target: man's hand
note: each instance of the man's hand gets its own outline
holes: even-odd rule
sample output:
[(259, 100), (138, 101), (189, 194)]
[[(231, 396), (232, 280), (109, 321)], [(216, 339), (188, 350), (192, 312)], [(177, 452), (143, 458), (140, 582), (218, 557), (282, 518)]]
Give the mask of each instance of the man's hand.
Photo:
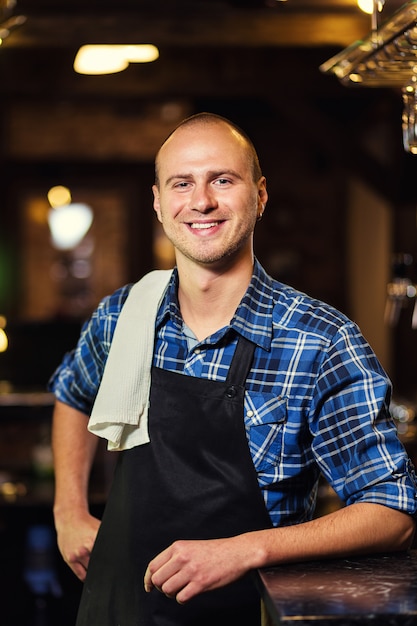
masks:
[(57, 524), (57, 532), (58, 546), (64, 560), (79, 579), (84, 582), (88, 567), (91, 553), (98, 531), (101, 521), (87, 513), (62, 523)]
[(407, 514), (381, 505), (369, 503), (356, 503), (316, 519), (296, 525), (249, 532), (232, 538), (195, 541), (177, 541), (158, 555), (149, 563), (144, 580), (145, 590), (150, 591), (154, 587), (183, 604), (198, 594), (224, 586), (236, 580), (250, 570), (275, 564), (376, 553), (405, 550), (411, 546), (415, 525), (412, 517)]
[(88, 503), (88, 485), (90, 472), (97, 446), (98, 438), (87, 430), (88, 416), (81, 412), (57, 400), (55, 404), (53, 417), (52, 442), (54, 456), (55, 484), (54, 517), (59, 549), (65, 561), (80, 580), (84, 581), (92, 548), (94, 544), (100, 524), (99, 520), (89, 514)]
[(144, 580), (145, 590), (149, 592), (154, 587), (169, 597), (175, 598), (179, 603), (184, 603), (198, 594), (224, 586), (238, 579), (250, 569), (248, 550), (244, 550), (245, 540), (245, 534), (238, 537), (223, 539), (188, 541), (183, 540), (174, 542), (171, 546), (162, 552), (149, 563)]

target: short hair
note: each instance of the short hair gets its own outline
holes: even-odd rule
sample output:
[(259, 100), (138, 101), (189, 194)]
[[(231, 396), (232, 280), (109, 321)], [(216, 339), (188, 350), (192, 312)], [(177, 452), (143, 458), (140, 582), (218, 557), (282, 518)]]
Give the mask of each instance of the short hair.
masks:
[(162, 148), (172, 135), (179, 129), (187, 126), (216, 124), (223, 123), (236, 132), (245, 142), (248, 150), (248, 154), (254, 182), (258, 181), (262, 175), (262, 172), (257, 152), (252, 141), (246, 132), (241, 129), (238, 125), (226, 118), (216, 114), (208, 112), (200, 112), (184, 119), (173, 129), (163, 142), (156, 155), (155, 162), (155, 184), (159, 187), (158, 161), (160, 152)]

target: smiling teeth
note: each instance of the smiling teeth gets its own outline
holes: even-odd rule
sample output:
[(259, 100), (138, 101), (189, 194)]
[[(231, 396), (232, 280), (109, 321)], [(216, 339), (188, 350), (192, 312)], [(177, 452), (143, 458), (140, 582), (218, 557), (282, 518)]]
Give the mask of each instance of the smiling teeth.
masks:
[(212, 222), (214, 223), (192, 223), (191, 226), (192, 229), (208, 229), (217, 226), (217, 222)]

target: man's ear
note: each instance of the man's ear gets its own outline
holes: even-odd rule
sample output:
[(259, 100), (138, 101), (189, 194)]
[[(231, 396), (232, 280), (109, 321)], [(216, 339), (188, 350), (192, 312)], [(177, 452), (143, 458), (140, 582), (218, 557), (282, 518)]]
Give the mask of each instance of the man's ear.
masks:
[(259, 182), (258, 187), (258, 220), (261, 219), (265, 209), (268, 198), (268, 194), (266, 188), (266, 181), (265, 177), (262, 177)]
[(153, 185), (152, 189), (153, 195), (154, 196), (153, 207), (157, 215), (158, 220), (162, 223), (161, 213), (160, 208), (160, 198), (159, 191), (157, 185)]

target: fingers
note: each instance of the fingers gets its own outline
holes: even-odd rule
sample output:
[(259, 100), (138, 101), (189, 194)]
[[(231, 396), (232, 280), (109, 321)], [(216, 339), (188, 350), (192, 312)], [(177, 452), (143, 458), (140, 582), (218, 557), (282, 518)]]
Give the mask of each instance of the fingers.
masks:
[(238, 537), (204, 540), (182, 540), (174, 542), (171, 546), (154, 558), (149, 564), (145, 574), (144, 581), (145, 591), (151, 591), (154, 587), (169, 597), (174, 597), (180, 603), (185, 603), (198, 594), (228, 585), (239, 578), (252, 568), (252, 560), (248, 559), (247, 536), (242, 535)]
[(184, 567), (184, 563), (178, 558), (172, 546), (161, 553), (150, 562), (145, 573), (144, 582), (145, 591), (148, 592), (155, 588), (169, 597), (178, 599), (178, 592), (182, 591), (185, 586), (189, 583), (189, 575)]
[(66, 562), (71, 569), (78, 578), (83, 582), (85, 580), (88, 567), (90, 559), (91, 550), (85, 548), (80, 551), (79, 555), (72, 555), (68, 558), (65, 559)]
[(71, 519), (61, 523), (57, 532), (58, 546), (64, 560), (73, 572), (81, 581), (85, 580), (91, 554), (96, 538), (100, 524), (100, 521), (88, 514), (80, 519), (75, 520)]
[(185, 572), (179, 571), (172, 575), (166, 576), (166, 574), (163, 570), (156, 573), (155, 577), (160, 580), (165, 579), (165, 581), (160, 585), (156, 580), (154, 586), (169, 598), (174, 598), (179, 602), (186, 602), (193, 594), (187, 593), (186, 588), (190, 586), (189, 576)]
[(145, 573), (144, 580), (144, 587), (146, 592), (148, 593), (152, 590), (154, 586), (152, 582), (152, 573), (151, 575), (149, 564), (148, 566)]
[(201, 541), (177, 541), (168, 548), (162, 552), (149, 563), (144, 579), (144, 588), (148, 592), (155, 588), (169, 597), (174, 598), (180, 603), (185, 603), (197, 594), (217, 586), (219, 576), (214, 572), (213, 561), (216, 557), (216, 552), (210, 551), (210, 545), (214, 547), (215, 542)]
[(164, 573), (163, 568), (170, 563), (172, 558), (172, 552), (171, 547), (161, 553), (150, 562), (145, 573), (144, 581), (145, 591), (149, 592), (155, 587), (161, 590), (162, 585), (168, 577), (176, 572), (177, 568), (173, 568), (171, 562), (171, 567), (166, 568)]
[(188, 577), (181, 572), (169, 577), (166, 581), (160, 584), (157, 581), (164, 579), (164, 573), (159, 570), (153, 575), (152, 575), (148, 566), (145, 576), (144, 583), (145, 591), (149, 593), (152, 589), (156, 589), (168, 597), (176, 600), (180, 604), (185, 603), (200, 591), (197, 586), (188, 580)]
[(81, 582), (84, 582), (86, 577), (87, 569), (83, 564), (79, 563), (68, 563), (69, 566), (73, 572)]

